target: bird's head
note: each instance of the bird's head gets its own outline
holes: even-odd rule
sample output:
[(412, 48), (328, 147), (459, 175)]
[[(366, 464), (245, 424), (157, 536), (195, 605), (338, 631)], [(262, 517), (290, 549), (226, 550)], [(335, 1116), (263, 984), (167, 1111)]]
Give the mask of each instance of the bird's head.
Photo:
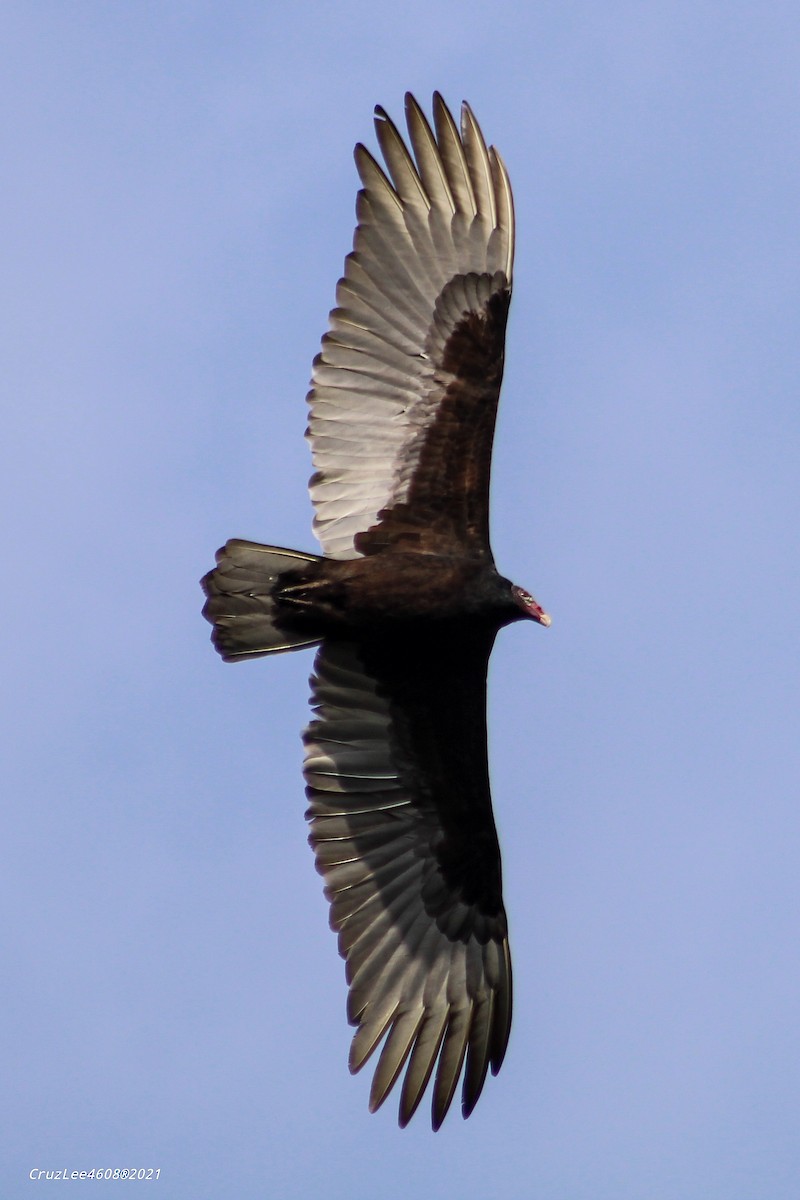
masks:
[(511, 592), (514, 601), (525, 617), (533, 620), (546, 627), (551, 625), (551, 618), (531, 595), (523, 589), (512, 584)]

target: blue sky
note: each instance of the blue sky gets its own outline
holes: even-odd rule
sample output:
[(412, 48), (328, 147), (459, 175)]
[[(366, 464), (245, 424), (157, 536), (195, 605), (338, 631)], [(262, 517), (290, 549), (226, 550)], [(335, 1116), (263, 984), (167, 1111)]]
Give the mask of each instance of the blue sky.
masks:
[[(31, 1168), (160, 1167), (159, 1195), (170, 1199), (500, 1197), (562, 1200), (789, 1200), (800, 1176), (798, 608), (800, 14), (794, 2), (400, 4), (12, 3), (2, 9), (2, 256), (4, 599), (3, 1061), (7, 1078), (0, 1191), (8, 1200), (39, 1194)], [(209, 646), (197, 582), (228, 535), (311, 549), (304, 393), (353, 228), (355, 140), (372, 140), (371, 110), (378, 101), (399, 118), (406, 88), (428, 108), (435, 87), (455, 106), (465, 96), (508, 165), (515, 191), (519, 246), (493, 482), (493, 546), (502, 571), (535, 593), (553, 616), (552, 629), (511, 628), (497, 641), (490, 682), (490, 753), (515, 967), (515, 1021), (506, 1063), (467, 1124), (455, 1112), (434, 1137), (424, 1111), (401, 1133), (391, 1100), (377, 1116), (367, 1114), (368, 1076), (348, 1077), (344, 979), (304, 827), (300, 732), (306, 721), (310, 654), (224, 667)], [(119, 1195), (121, 1183), (70, 1184), (70, 1197)]]

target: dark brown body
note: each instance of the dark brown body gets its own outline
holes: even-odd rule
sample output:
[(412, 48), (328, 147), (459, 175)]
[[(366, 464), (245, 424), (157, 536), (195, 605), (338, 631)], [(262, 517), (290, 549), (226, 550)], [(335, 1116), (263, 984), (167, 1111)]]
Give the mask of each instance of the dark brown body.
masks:
[(467, 622), (495, 630), (527, 615), (515, 599), (510, 582), (499, 575), (492, 564), (478, 560), (397, 552), (344, 561), (322, 559), (279, 577), (272, 594), (278, 611), (278, 622), (292, 629), (313, 630), (323, 635), (362, 637), (369, 631), (421, 621), (433, 621), (437, 625)]

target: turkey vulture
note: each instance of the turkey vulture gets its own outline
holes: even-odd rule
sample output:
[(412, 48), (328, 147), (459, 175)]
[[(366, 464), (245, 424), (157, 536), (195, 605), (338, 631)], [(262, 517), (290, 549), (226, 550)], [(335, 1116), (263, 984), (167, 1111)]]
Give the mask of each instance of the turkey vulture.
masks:
[(227, 662), (315, 645), (318, 649), (311, 684), (314, 715), (304, 735), (309, 832), (349, 982), (347, 1017), (355, 1029), (348, 1065), (357, 1072), (384, 1037), (370, 1093), (370, 1110), (378, 1109), (406, 1065), (398, 1115), (402, 1127), (410, 1120), (434, 1071), (432, 1128), (440, 1128), (463, 1070), (462, 1114), (472, 1113), (489, 1069), (499, 1071), (510, 1030), (512, 983), (499, 851), (490, 798), (485, 715), (487, 665), (497, 630), (525, 617), (549, 626), (550, 619), (532, 596), (497, 573), (489, 543), (488, 513), (491, 448), (504, 359), (504, 336), (511, 289), (514, 225), (511, 188), (502, 159), (486, 142), (466, 102), (459, 128), (438, 92), (433, 99), (434, 130), (411, 94), (405, 98), (410, 150), (382, 107), (374, 113), (385, 170), (360, 143), (354, 153), (360, 180), (354, 248), (347, 258), (309, 392), (314, 527), (325, 557), (233, 539), (216, 554), (217, 565), (202, 581), (214, 645)]

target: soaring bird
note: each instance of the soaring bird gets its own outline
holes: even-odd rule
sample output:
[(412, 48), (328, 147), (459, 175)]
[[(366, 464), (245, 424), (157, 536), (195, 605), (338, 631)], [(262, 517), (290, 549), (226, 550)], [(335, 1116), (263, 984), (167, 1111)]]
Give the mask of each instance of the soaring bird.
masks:
[(361, 143), (354, 150), (360, 181), (354, 242), (313, 370), (308, 436), (315, 469), (309, 486), (323, 557), (233, 538), (217, 553), (217, 566), (202, 579), (214, 645), (227, 662), (318, 645), (311, 685), (313, 717), (304, 734), (309, 833), (349, 983), (347, 1015), (355, 1029), (348, 1066), (356, 1073), (382, 1041), (370, 1095), (370, 1111), (377, 1110), (405, 1068), (398, 1113), (401, 1127), (411, 1119), (433, 1073), (432, 1126), (439, 1129), (462, 1077), (462, 1114), (471, 1114), (490, 1068), (496, 1075), (506, 1051), (512, 1012), (512, 979), (499, 850), (490, 797), (486, 729), (486, 681), (489, 656), (499, 628), (524, 618), (548, 626), (551, 620), (530, 594), (497, 573), (488, 539), (490, 463), (512, 278), (514, 218), (509, 176), (497, 150), (487, 146), (469, 105), (463, 103), (459, 128), (438, 92), (433, 96), (433, 129), (410, 93), (405, 98), (408, 145), (381, 106), (374, 111), (383, 168)]

